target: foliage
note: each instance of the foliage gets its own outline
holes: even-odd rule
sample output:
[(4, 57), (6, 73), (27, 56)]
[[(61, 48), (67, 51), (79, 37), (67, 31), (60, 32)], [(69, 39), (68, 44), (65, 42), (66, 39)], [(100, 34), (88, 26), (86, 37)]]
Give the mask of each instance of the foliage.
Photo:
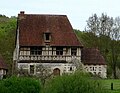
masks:
[[(120, 46), (119, 48), (120, 44), (120, 40), (112, 40), (109, 36), (103, 35), (98, 36), (91, 32), (83, 31), (83, 32), (76, 30), (75, 31), (75, 32), (77, 35), (80, 41), (83, 43), (84, 47), (91, 48), (97, 48), (99, 49), (101, 53), (104, 57), (108, 66), (108, 70), (109, 68), (108, 73), (109, 75), (107, 76), (111, 76), (112, 75), (114, 67), (116, 67), (120, 68)], [(112, 69), (112, 73), (111, 72)]]
[(8, 78), (4, 80), (0, 81), (0, 93), (40, 93), (41, 87), (41, 85), (39, 81), (31, 78), (23, 77), (17, 77), (13, 76), (13, 77)]
[(44, 85), (46, 81), (47, 80), (51, 78), (53, 74), (52, 72), (51, 74), (51, 70), (49, 66), (45, 66), (41, 64), (37, 64), (39, 65), (36, 65), (36, 71), (35, 72), (37, 73), (31, 74), (32, 73), (28, 72), (28, 69), (25, 69), (21, 67), (20, 70), (19, 68), (17, 72), (16, 73), (21, 77), (25, 77), (23, 76), (28, 77), (32, 77), (36, 78), (40, 80), (42, 85), (44, 86)]
[(96, 15), (98, 14), (93, 14), (92, 16), (88, 18), (87, 22), (87, 26), (86, 27), (85, 32), (82, 32), (81, 37), (83, 39), (81, 39), (83, 43), (86, 46), (84, 47), (89, 47), (98, 48), (101, 52), (110, 68), (112, 69), (112, 73), (114, 78), (117, 78), (116, 69), (118, 67), (117, 63), (118, 65), (120, 61), (120, 49), (119, 45), (120, 47), (119, 41), (120, 43), (120, 18), (118, 17), (114, 18), (109, 16), (107, 14), (101, 13), (103, 14), (100, 17)]
[(101, 85), (101, 84), (94, 80), (90, 78), (90, 76), (88, 74), (80, 72), (76, 72), (76, 73), (68, 75), (65, 75), (53, 78), (51, 81), (46, 84), (44, 91), (44, 93), (109, 93), (106, 91), (104, 91)]
[(3, 15), (1, 15), (0, 18), (0, 53), (3, 57), (4, 58), (6, 63), (8, 64), (9, 74), (11, 74), (12, 67), (12, 63), (13, 61), (12, 62), (14, 48), (15, 44), (15, 34), (16, 28), (17, 22), (16, 24), (17, 20), (15, 17), (9, 18)]
[(79, 60), (75, 58), (73, 58), (70, 63), (71, 63), (75, 66), (77, 71), (80, 70), (80, 71), (84, 71), (84, 67), (83, 63)]
[(96, 48), (97, 46), (98, 37), (94, 34), (90, 32), (84, 32), (86, 31), (80, 32), (82, 31), (75, 30), (75, 32), (77, 35), (80, 41), (80, 43), (81, 41), (84, 46), (85, 47), (92, 48)]
[(40, 79), (43, 86), (44, 86), (45, 83), (47, 79), (50, 79), (53, 73), (51, 73), (51, 70), (49, 66), (44, 66), (41, 64), (40, 64), (36, 66), (36, 75), (35, 76)]

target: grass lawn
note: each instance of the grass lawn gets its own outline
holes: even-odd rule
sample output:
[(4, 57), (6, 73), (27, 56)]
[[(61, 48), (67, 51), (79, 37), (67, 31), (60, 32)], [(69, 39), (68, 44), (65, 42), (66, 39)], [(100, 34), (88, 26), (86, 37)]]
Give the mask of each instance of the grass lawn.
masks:
[[(112, 93), (120, 93), (120, 79), (106, 79), (104, 80), (100, 80), (102, 83), (103, 87), (107, 90), (108, 90)], [(113, 83), (113, 90), (111, 90), (111, 83)]]

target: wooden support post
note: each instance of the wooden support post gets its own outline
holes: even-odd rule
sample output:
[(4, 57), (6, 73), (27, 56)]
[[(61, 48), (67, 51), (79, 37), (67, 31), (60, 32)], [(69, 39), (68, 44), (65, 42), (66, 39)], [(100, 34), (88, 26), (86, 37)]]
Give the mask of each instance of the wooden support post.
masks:
[(113, 90), (113, 83), (111, 83), (111, 90)]

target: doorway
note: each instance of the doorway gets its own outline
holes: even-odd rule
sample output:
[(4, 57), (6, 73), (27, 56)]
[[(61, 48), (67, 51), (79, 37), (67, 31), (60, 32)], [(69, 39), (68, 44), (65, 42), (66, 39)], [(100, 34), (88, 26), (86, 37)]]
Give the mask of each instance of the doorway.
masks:
[(53, 73), (56, 77), (56, 75), (60, 75), (60, 69), (59, 68), (55, 68), (53, 71)]

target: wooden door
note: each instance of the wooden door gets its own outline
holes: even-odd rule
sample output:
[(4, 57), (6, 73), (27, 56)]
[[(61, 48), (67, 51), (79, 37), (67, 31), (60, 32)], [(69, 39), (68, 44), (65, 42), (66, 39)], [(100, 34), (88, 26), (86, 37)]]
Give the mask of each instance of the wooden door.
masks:
[(60, 69), (59, 68), (55, 68), (53, 71), (53, 74), (56, 75), (60, 75)]

